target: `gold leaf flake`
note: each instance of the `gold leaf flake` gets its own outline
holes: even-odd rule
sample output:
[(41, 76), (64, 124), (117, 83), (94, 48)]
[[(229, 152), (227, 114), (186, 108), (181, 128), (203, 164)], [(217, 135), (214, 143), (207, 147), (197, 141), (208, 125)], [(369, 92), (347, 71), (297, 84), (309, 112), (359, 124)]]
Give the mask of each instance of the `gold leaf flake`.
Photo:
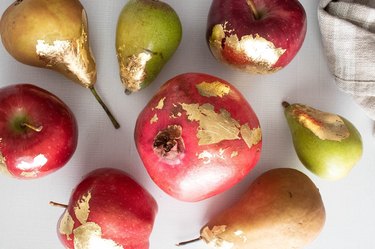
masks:
[(159, 109), (159, 110), (163, 109), (164, 105), (164, 100), (165, 102), (166, 97), (163, 97), (158, 103), (158, 104), (155, 108), (155, 109)]
[(199, 84), (196, 85), (196, 87), (201, 95), (205, 97), (222, 97), (230, 93), (230, 87), (226, 84), (223, 83), (219, 81), (215, 81), (213, 82), (203, 82)]
[(231, 154), (231, 158), (233, 158), (237, 156), (238, 156), (239, 152), (238, 154), (238, 151), (233, 151)]
[(325, 112), (303, 105), (295, 104), (293, 108), (292, 114), (295, 115), (299, 123), (303, 126), (308, 129), (312, 132), (318, 137), (323, 140), (340, 141), (349, 137), (350, 133), (342, 118), (337, 115)]
[(123, 247), (112, 240), (102, 238), (102, 232), (101, 227), (97, 224), (93, 222), (89, 222), (80, 226), (73, 231), (74, 235), (74, 248), (77, 249), (124, 249)]
[(156, 123), (158, 121), (158, 117), (156, 113), (151, 119), (150, 122), (150, 124)]
[(211, 50), (212, 50), (214, 55), (218, 58), (222, 58), (221, 52), (224, 48), (233, 50), (238, 54), (244, 54), (250, 62), (252, 61), (253, 63), (249, 63), (244, 69), (250, 72), (255, 73), (266, 73), (273, 72), (278, 70), (278, 68), (273, 68), (274, 65), (285, 52), (286, 50), (282, 48), (278, 48), (270, 41), (262, 37), (257, 34), (255, 36), (251, 35), (245, 35), (240, 38), (235, 34), (229, 34), (232, 32), (225, 29), (225, 25), (218, 24), (213, 27), (211, 36), (209, 41)]
[(204, 104), (200, 106), (199, 104), (186, 104), (182, 103), (181, 106), (187, 113), (189, 120), (199, 122), (199, 126), (197, 136), (199, 140), (198, 145), (206, 145), (218, 143), (224, 140), (231, 140), (240, 139), (239, 134), (239, 129), (240, 125), (237, 121), (232, 118), (229, 112), (224, 109), (220, 109), (220, 113), (216, 113), (213, 105), (209, 104)]
[[(8, 169), (6, 163), (6, 161), (1, 152), (0, 153), (0, 173), (2, 173), (6, 175), (11, 175), (11, 174)], [(1, 143), (1, 138), (0, 141)]]
[(29, 172), (23, 171), (20, 175), (27, 178), (36, 178), (38, 175), (38, 173), (34, 171)]
[(201, 152), (198, 156), (198, 159), (204, 159), (203, 163), (206, 164), (210, 163), (211, 162), (211, 158), (213, 158), (213, 155), (207, 151), (205, 151)]
[(77, 203), (77, 206), (74, 207), (74, 210), (76, 218), (80, 221), (81, 224), (85, 224), (86, 223), (90, 212), (90, 208), (89, 203), (91, 199), (91, 192), (88, 192), (87, 195), (83, 196), (82, 197)]
[(120, 68), (120, 72), (121, 80), (124, 86), (128, 91), (133, 92), (139, 91), (143, 82), (147, 78), (146, 68), (147, 62), (152, 59), (152, 54), (148, 51), (140, 52), (142, 53), (132, 55), (124, 59), (121, 55), (121, 50), (124, 48), (120, 48), (117, 54), (119, 62)]
[(74, 221), (73, 219), (67, 210), (64, 213), (62, 218), (60, 222), (59, 230), (60, 234), (66, 235), (67, 239), (67, 240), (71, 240), (71, 238), (70, 236), (73, 232), (74, 225)]
[(224, 239), (220, 237), (220, 235), (226, 232), (226, 225), (222, 225), (220, 226), (215, 226), (211, 229), (207, 226), (202, 229), (201, 234), (202, 239), (210, 246), (214, 248), (226, 249), (230, 249), (234, 248), (234, 243), (231, 242)]
[(39, 56), (40, 60), (44, 62), (46, 67), (50, 67), (70, 76), (77, 79), (83, 86), (88, 87), (92, 86), (96, 80), (96, 73), (95, 64), (88, 42), (86, 13), (83, 9), (82, 14), (82, 30), (79, 38), (70, 40), (54, 40), (52, 43), (44, 40), (37, 40), (36, 49), (36, 54)]
[(261, 130), (258, 126), (258, 128), (250, 129), (250, 128), (247, 123), (246, 125), (242, 125), (240, 130), (242, 138), (243, 138), (249, 148), (250, 148), (254, 145), (258, 144), (262, 139), (262, 135)]

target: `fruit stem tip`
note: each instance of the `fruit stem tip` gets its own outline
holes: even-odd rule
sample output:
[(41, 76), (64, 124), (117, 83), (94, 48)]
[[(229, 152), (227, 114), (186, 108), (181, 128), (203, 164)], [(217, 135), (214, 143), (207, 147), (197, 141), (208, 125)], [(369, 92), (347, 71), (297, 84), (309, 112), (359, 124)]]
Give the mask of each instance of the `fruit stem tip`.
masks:
[(252, 12), (254, 17), (256, 20), (260, 19), (260, 15), (253, 0), (246, 0), (246, 1)]
[(98, 94), (96, 90), (92, 85), (91, 87), (89, 87), (90, 90), (96, 99), (102, 107), (110, 119), (115, 128), (116, 129), (120, 128), (120, 125), (112, 114), (108, 108), (102, 100)]
[(22, 127), (26, 127), (36, 132), (41, 132), (43, 128), (43, 126), (38, 126), (38, 127), (25, 122), (21, 124)]
[(283, 101), (282, 104), (282, 105), (284, 108), (288, 108), (290, 105), (287, 101)]
[(176, 246), (181, 246), (192, 243), (200, 241), (202, 239), (201, 235), (200, 237), (190, 240), (177, 243)]
[(50, 200), (49, 205), (56, 207), (67, 208), (68, 208), (68, 205), (55, 202), (51, 201)]

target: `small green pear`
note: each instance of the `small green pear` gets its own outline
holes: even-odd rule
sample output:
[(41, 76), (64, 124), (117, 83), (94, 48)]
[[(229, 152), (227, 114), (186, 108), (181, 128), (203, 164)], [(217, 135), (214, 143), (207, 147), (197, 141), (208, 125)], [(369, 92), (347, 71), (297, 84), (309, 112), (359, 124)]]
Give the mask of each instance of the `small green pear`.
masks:
[(177, 244), (182, 245), (198, 240), (202, 240), (213, 248), (222, 249), (268, 249), (272, 248), (281, 249), (301, 249), (312, 242), (320, 233), (324, 226), (326, 218), (324, 204), (318, 189), (312, 181), (304, 174), (298, 170), (285, 168), (275, 168), (264, 173), (255, 180), (241, 198), (229, 208), (211, 218), (209, 222), (201, 229), (199, 238)]
[(359, 132), (351, 122), (338, 115), (321, 111), (305, 105), (299, 104), (290, 104), (283, 101), (284, 112), (291, 132), (295, 150), (300, 160), (305, 167), (320, 177), (332, 180), (336, 180), (347, 176), (351, 170), (361, 158), (363, 148), (361, 136)]
[(17, 0), (9, 6), (3, 14), (0, 21), (0, 31), (2, 42), (5, 48), (12, 57), (24, 64), (37, 67), (50, 69), (58, 72), (84, 87), (90, 89), (94, 96), (104, 109), (111, 120), (116, 129), (120, 126), (98, 95), (94, 87), (97, 77), (96, 64), (90, 47), (88, 35), (88, 24), (86, 12), (79, 0)]
[(172, 56), (178, 47), (182, 37), (182, 26), (179, 17), (172, 7), (165, 3), (157, 0), (129, 0), (122, 10), (118, 20), (116, 36), (116, 49), (120, 72), (120, 78), (125, 88), (125, 92), (128, 94), (138, 91), (149, 85), (157, 76), (167, 62)]

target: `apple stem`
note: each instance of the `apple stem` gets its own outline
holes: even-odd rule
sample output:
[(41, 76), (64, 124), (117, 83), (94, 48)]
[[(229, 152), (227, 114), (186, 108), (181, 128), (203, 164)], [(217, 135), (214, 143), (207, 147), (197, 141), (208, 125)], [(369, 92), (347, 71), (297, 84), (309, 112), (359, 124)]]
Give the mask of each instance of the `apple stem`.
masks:
[(200, 235), (200, 237), (190, 240), (177, 243), (176, 246), (181, 246), (192, 243), (197, 242), (203, 239), (202, 238)]
[(89, 87), (90, 90), (96, 99), (102, 107), (110, 119), (112, 123), (116, 129), (120, 128), (120, 125), (110, 111), (106, 105), (102, 100), (98, 94), (96, 90), (92, 85), (91, 87)]
[(66, 208), (64, 209), (68, 208), (68, 205), (55, 202), (51, 201), (50, 200), (49, 205), (56, 207), (57, 207)]
[(282, 105), (284, 108), (288, 108), (290, 105), (287, 101), (283, 101), (282, 104)]
[(259, 12), (258, 12), (255, 4), (253, 0), (246, 0), (246, 1), (252, 12), (255, 19), (259, 19), (260, 17)]
[(37, 127), (32, 125), (28, 123), (23, 122), (21, 125), (22, 127), (26, 127), (36, 132), (41, 132), (43, 128), (43, 126), (41, 126)]

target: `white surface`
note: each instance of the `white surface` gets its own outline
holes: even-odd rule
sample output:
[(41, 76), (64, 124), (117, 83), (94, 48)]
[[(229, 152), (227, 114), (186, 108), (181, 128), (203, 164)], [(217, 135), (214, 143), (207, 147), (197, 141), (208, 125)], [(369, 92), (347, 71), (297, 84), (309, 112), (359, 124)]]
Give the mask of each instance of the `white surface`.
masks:
[[(321, 44), (316, 12), (318, 1), (305, 0), (301, 1), (307, 12), (308, 28), (306, 39), (302, 48), (292, 63), (280, 72), (267, 76), (254, 76), (239, 72), (219, 63), (211, 56), (205, 42), (206, 18), (211, 1), (193, 0), (189, 1), (173, 0), (166, 1), (179, 13), (184, 29), (183, 40), (177, 52), (153, 84), (142, 92), (131, 96), (125, 96), (118, 76), (118, 70), (114, 47), (115, 30), (118, 14), (126, 1), (95, 1), (83, 0), (83, 4), (89, 16), (90, 40), (98, 64), (98, 78), (97, 89), (122, 125), (120, 130), (113, 129), (112, 125), (89, 91), (73, 83), (54, 72), (22, 65), (9, 56), (0, 45), (0, 86), (24, 82), (33, 83), (54, 93), (67, 103), (75, 114), (79, 125), (79, 142), (77, 150), (70, 162), (61, 170), (44, 178), (30, 181), (22, 181), (0, 176), (0, 249), (52, 249), (63, 248), (57, 237), (56, 224), (63, 210), (47, 205), (50, 200), (67, 203), (72, 189), (77, 185), (83, 175), (98, 167), (116, 167), (128, 172), (156, 198), (159, 209), (151, 239), (151, 249), (173, 249), (176, 242), (196, 237), (201, 227), (210, 217), (224, 209), (240, 196), (255, 177), (270, 168), (283, 167), (297, 168), (309, 175), (319, 188), (325, 203), (327, 218), (324, 230), (309, 248), (375, 249), (375, 183), (372, 179), (375, 175), (375, 140), (372, 135), (373, 123), (348, 96), (337, 89), (328, 71)], [(252, 172), (239, 184), (222, 194), (199, 203), (184, 203), (167, 196), (150, 179), (141, 163), (133, 142), (133, 130), (137, 115), (162, 83), (178, 74), (192, 71), (209, 73), (220, 77), (234, 84), (245, 96), (259, 117), (263, 131), (263, 150), (260, 162)], [(353, 122), (363, 136), (364, 150), (363, 158), (347, 178), (334, 182), (319, 179), (306, 170), (299, 161), (293, 149), (291, 138), (281, 107), (281, 100), (304, 103), (320, 109), (340, 114)], [(0, 0), (1, 14), (13, 0)], [(202, 242), (184, 247), (192, 249), (205, 248)]]

